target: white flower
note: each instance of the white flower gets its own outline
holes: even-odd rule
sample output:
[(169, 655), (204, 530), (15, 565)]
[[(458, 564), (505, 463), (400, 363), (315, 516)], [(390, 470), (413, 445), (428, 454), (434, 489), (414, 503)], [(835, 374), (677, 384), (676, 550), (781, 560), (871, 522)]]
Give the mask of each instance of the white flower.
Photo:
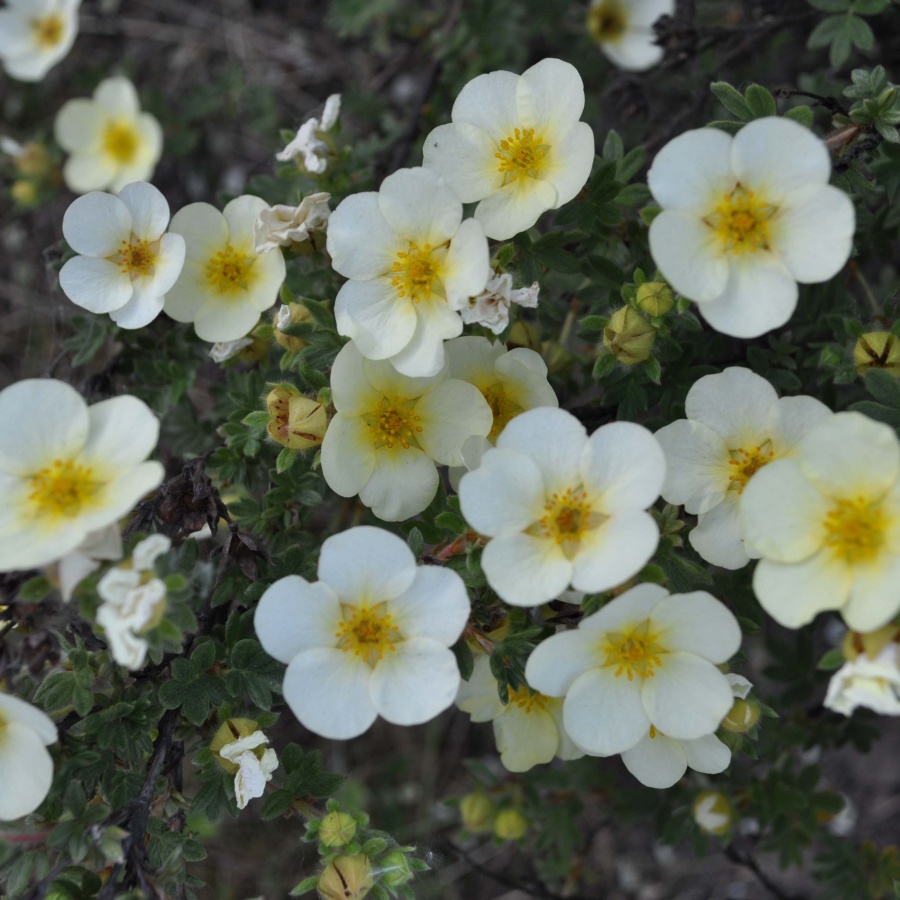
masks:
[(824, 143), (803, 126), (785, 118), (767, 117), (750, 122), (733, 137), (713, 127), (689, 131), (669, 142), (656, 157), (648, 175), (648, 185), (663, 211), (652, 221), (649, 234), (650, 248), (656, 265), (676, 290), (698, 303), (701, 314), (715, 330), (740, 338), (755, 337), (787, 323), (795, 308), (798, 295), (797, 282), (814, 283), (828, 280), (842, 268), (850, 253), (855, 224), (854, 207), (847, 194), (828, 184), (832, 162)]
[(153, 568), (156, 559), (171, 548), (171, 539), (162, 535), (152, 535), (134, 547), (130, 565), (114, 567), (103, 576), (97, 586), (97, 591), (103, 601), (96, 614), (97, 623), (104, 627), (114, 661), (131, 670), (137, 670), (143, 665), (149, 645), (140, 635), (157, 623), (165, 606), (166, 584), (155, 576)]
[(609, 60), (622, 69), (630, 71), (645, 71), (660, 62), (664, 53), (663, 48), (656, 44), (653, 25), (661, 16), (675, 14), (675, 0), (592, 0), (588, 13), (588, 30)]
[(340, 203), (329, 219), (327, 246), (335, 270), (350, 279), (340, 290), (334, 306), (338, 332), (353, 339), (365, 357), (378, 360), (387, 359), (402, 373), (413, 377), (435, 375), (444, 363), (443, 341), (458, 336), (463, 329), (459, 311), (486, 283), (489, 271), (488, 244), (480, 225), (472, 219), (463, 221), (463, 204), (435, 173), (425, 168), (402, 169), (385, 179), (379, 191), (353, 194)]
[(677, 740), (665, 735), (651, 725), (649, 731), (636, 745), (621, 753), (621, 758), (628, 771), (644, 785), (658, 789), (666, 789), (677, 783), (689, 768), (705, 774), (719, 774), (727, 768), (731, 759), (731, 750), (712, 733), (690, 740)]
[(510, 306), (514, 303), (527, 308), (536, 308), (538, 303), (539, 286), (536, 281), (528, 288), (512, 290), (512, 276), (507, 273), (500, 274), (492, 273), (484, 289), (477, 295), (469, 298), (467, 305), (461, 309), (462, 320), (464, 324), (477, 324), (488, 328), (495, 334), (499, 334), (508, 327)]
[(57, 727), (47, 715), (30, 704), (14, 696), (0, 692), (0, 821), (15, 820), (31, 813), (42, 803), (50, 789), (53, 777), (53, 761), (46, 748), (57, 741)]
[(142, 113), (134, 85), (126, 78), (116, 77), (102, 81), (95, 90), (92, 99), (83, 98), (67, 101), (57, 114), (54, 127), (57, 143), (70, 154), (63, 171), (65, 183), (75, 194), (107, 189), (117, 194), (128, 183), (149, 180), (161, 155), (163, 139), (160, 123), (149, 113)]
[(474, 215), (488, 237), (503, 241), (531, 227), (544, 211), (557, 208), (574, 198), (588, 180), (594, 157), (594, 135), (589, 125), (579, 121), (584, 105), (583, 83), (577, 70), (569, 63), (550, 58), (542, 60), (519, 76), (502, 70), (478, 76), (463, 87), (454, 104), (450, 124), (439, 126), (428, 135), (423, 146), (424, 165), (438, 172), (464, 203), (478, 202)]
[(498, 684), (491, 672), (489, 657), (481, 652), (475, 659), (473, 671), (468, 681), (461, 681), (455, 704), (470, 716), (473, 722), (492, 721), (495, 740), (502, 764), (510, 772), (524, 772), (536, 765), (550, 762), (554, 757), (567, 760), (579, 758), (585, 754), (575, 745), (564, 731), (562, 723), (562, 700), (530, 691), (524, 684), (517, 690), (509, 690), (509, 702), (504, 705), (498, 696)]
[(253, 339), (248, 337), (244, 337), (236, 340), (220, 342), (216, 342), (211, 348), (209, 354), (210, 358), (217, 363), (222, 363), (236, 356), (244, 349), (253, 343)]
[(235, 796), (238, 809), (245, 809), (251, 799), (263, 796), (265, 789), (265, 784), (271, 780), (272, 774), (279, 764), (275, 750), (267, 747), (259, 757), (255, 751), (267, 743), (268, 739), (262, 731), (257, 730), (251, 734), (223, 746), (218, 752), (222, 758), (238, 767), (235, 777)]
[(69, 602), (75, 589), (80, 582), (99, 567), (101, 560), (116, 560), (122, 557), (123, 550), (120, 530), (116, 523), (89, 534), (79, 546), (60, 560), (55, 567), (61, 596), (64, 602)]
[(824, 702), (825, 706), (848, 717), (859, 705), (884, 715), (900, 715), (900, 645), (891, 641), (871, 660), (866, 653), (862, 653), (854, 660), (847, 661), (831, 678)]
[(340, 112), (341, 94), (329, 95), (326, 101), (321, 121), (316, 118), (309, 118), (298, 130), (294, 139), (281, 151), (276, 154), (276, 159), (285, 163), (303, 156), (303, 165), (310, 174), (323, 174), (327, 167), (327, 159), (331, 148), (318, 136), (331, 130), (336, 123)]
[(8, 0), (7, 8), (0, 10), (0, 60), (8, 76), (19, 80), (33, 82), (40, 81), (52, 66), (59, 62), (71, 49), (78, 31), (78, 9), (82, 0)]
[(490, 407), (475, 386), (446, 377), (446, 368), (433, 377), (412, 379), (399, 374), (388, 362), (364, 360), (353, 341), (344, 346), (335, 360), (330, 377), (335, 414), (325, 435), (321, 451), (322, 472), (330, 488), (343, 497), (358, 496), (381, 520), (399, 521), (420, 513), (432, 500), (440, 481), (434, 464), (462, 465), (461, 445), (472, 435), (486, 436), (493, 425)]
[(0, 393), (0, 495), (5, 499), (0, 510), (0, 572), (43, 566), (61, 559), (82, 544), (88, 535), (117, 521), (162, 480), (164, 471), (161, 463), (144, 461), (158, 442), (159, 421), (144, 403), (133, 396), (123, 396), (87, 406), (81, 396), (69, 385), (50, 379), (29, 379), (13, 384)]
[(192, 322), (199, 338), (212, 343), (237, 340), (248, 334), (258, 321), (260, 313), (274, 305), (285, 276), (285, 265), (281, 251), (276, 248), (260, 254), (255, 251), (253, 230), (260, 213), (268, 207), (263, 200), (250, 194), (232, 199), (221, 213), (208, 203), (193, 203), (178, 211), (172, 219), (170, 231), (182, 235), (186, 243), (186, 259), (181, 275), (166, 295), (164, 309), (169, 316), (179, 322)]
[(794, 455), (800, 439), (815, 424), (831, 414), (826, 406), (812, 397), (804, 396), (778, 399), (776, 392), (767, 380), (744, 368), (732, 367), (721, 373), (702, 377), (691, 388), (685, 401), (686, 418), (672, 423), (654, 433), (666, 456), (667, 473), (661, 494), (667, 502), (685, 507), (686, 511), (699, 516), (698, 526), (690, 533), (690, 543), (706, 561), (729, 569), (737, 569), (747, 564), (749, 558), (741, 536), (738, 511), (747, 483), (760, 468), (777, 459)]
[(140, 328), (152, 322), (163, 308), (164, 296), (179, 276), (185, 259), (185, 240), (179, 234), (164, 234), (169, 221), (169, 207), (162, 193), (150, 183), (138, 182), (124, 186), (118, 196), (106, 193), (92, 192), (78, 198), (68, 207), (63, 220), (63, 235), (71, 247), (79, 254), (66, 262), (59, 273), (60, 285), (68, 297), (79, 306), (95, 313), (107, 313), (122, 328)]
[(853, 412), (842, 412), (824, 419), (802, 438), (795, 458), (773, 461), (753, 478), (743, 496), (740, 513), (743, 536), (749, 548), (763, 557), (754, 573), (753, 588), (763, 608), (781, 624), (792, 629), (810, 622), (820, 611), (839, 610), (850, 627), (859, 632), (869, 632), (889, 622), (900, 610), (900, 444), (894, 429)]
[(419, 566), (405, 541), (381, 529), (361, 525), (327, 539), (323, 544), (318, 565), (318, 582), (310, 583), (298, 576), (282, 578), (266, 590), (255, 613), (255, 627), (262, 646), (273, 657), (288, 664), (282, 693), (303, 726), (329, 739), (349, 739), (366, 731), (379, 714), (392, 724), (411, 725), (428, 721), (452, 704), (461, 680), (455, 658), (448, 648), (459, 638), (471, 609), (464, 584), (456, 572), (436, 566)]
[(323, 192), (307, 195), (298, 206), (278, 205), (261, 210), (254, 227), (254, 244), (257, 254), (282, 246), (309, 241), (313, 232), (325, 232), (331, 211), (328, 205), (331, 194)]
[(649, 431), (634, 423), (620, 422), (605, 425), (588, 437), (582, 424), (567, 411), (541, 407), (518, 415), (504, 428), (495, 446), (485, 453), (478, 468), (462, 476), (459, 491), (462, 512), (469, 524), (490, 539), (482, 554), (482, 567), (489, 584), (505, 602), (518, 606), (532, 606), (549, 601), (569, 587), (591, 592), (606, 590), (624, 582), (643, 568), (657, 547), (659, 531), (652, 517), (645, 511), (657, 498), (666, 473), (663, 452)]
[[(716, 666), (728, 660), (740, 647), (741, 631), (733, 614), (710, 594), (701, 591), (671, 596), (659, 585), (642, 584), (617, 597), (598, 612), (581, 620), (577, 629), (555, 634), (537, 646), (527, 661), (525, 676), (532, 687), (551, 696), (565, 696), (563, 720), (566, 733), (588, 753), (603, 756), (624, 753), (649, 738), (651, 728), (676, 741), (693, 741), (713, 733), (734, 703), (730, 684)], [(673, 748), (668, 744), (662, 753), (647, 745), (631, 757), (641, 772), (651, 756), (671, 757)], [(720, 753), (709, 745), (697, 748), (700, 755)]]

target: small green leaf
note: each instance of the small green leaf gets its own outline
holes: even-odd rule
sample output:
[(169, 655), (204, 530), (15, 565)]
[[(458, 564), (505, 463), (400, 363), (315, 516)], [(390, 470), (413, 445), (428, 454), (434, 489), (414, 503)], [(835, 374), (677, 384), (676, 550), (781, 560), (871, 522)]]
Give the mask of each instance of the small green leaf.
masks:
[(880, 369), (869, 369), (864, 376), (866, 387), (875, 399), (895, 409), (900, 410), (900, 381), (888, 372)]
[(824, 12), (835, 13), (843, 12), (847, 10), (849, 6), (849, 0), (806, 0), (811, 6)]
[(726, 81), (711, 82), (710, 89), (722, 105), (731, 113), (746, 121), (754, 118), (751, 109), (747, 102), (737, 89)]
[(807, 46), (810, 50), (829, 46), (839, 35), (845, 33), (846, 25), (846, 16), (842, 15), (836, 15), (823, 19), (811, 32), (807, 41)]
[(776, 115), (776, 104), (773, 96), (767, 89), (760, 85), (756, 84), (751, 84), (745, 91), (744, 96), (747, 104), (754, 118), (761, 118)]
[(606, 159), (618, 160), (622, 158), (624, 154), (624, 145), (622, 139), (615, 130), (610, 130), (604, 142), (602, 156)]
[(832, 648), (822, 656), (817, 665), (817, 669), (824, 671), (834, 671), (844, 664), (845, 658), (840, 648)]
[(789, 110), (784, 114), (786, 118), (790, 119), (808, 128), (812, 127), (814, 119), (814, 113), (811, 107), (800, 105)]
[(839, 68), (845, 64), (849, 58), (851, 53), (851, 40), (849, 30), (846, 28), (836, 36), (831, 45), (829, 56), (830, 65), (835, 68)]
[(52, 586), (48, 580), (42, 576), (37, 576), (26, 581), (20, 588), (18, 594), (18, 599), (23, 602), (28, 603), (38, 603), (50, 594), (52, 590)]
[(874, 44), (874, 34), (868, 23), (863, 19), (855, 15), (849, 15), (847, 23), (847, 30), (850, 39), (854, 46), (862, 50), (868, 50), (872, 48)]
[(852, 5), (853, 12), (863, 15), (874, 15), (882, 12), (888, 7), (890, 0), (853, 0)]

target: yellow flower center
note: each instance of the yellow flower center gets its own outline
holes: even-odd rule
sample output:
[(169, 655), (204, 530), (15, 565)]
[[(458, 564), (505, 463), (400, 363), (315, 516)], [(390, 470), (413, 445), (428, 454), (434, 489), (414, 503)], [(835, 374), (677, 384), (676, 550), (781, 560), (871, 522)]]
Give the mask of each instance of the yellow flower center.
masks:
[(243, 253), (235, 248), (229, 243), (225, 248), (212, 256), (207, 263), (206, 270), (206, 279), (208, 284), (219, 293), (232, 294), (249, 289), (252, 279), (252, 270), (257, 257)]
[(537, 178), (543, 164), (543, 160), (550, 148), (543, 144), (543, 137), (535, 135), (535, 129), (523, 129), (515, 128), (513, 134), (498, 143), (498, 152), (494, 155), (499, 161), (498, 171), (504, 176), (504, 185), (526, 177)]
[(651, 740), (654, 740), (658, 735), (662, 734), (651, 724), (649, 732), (649, 736)]
[(391, 269), (392, 278), (391, 283), (397, 290), (400, 297), (409, 296), (416, 303), (428, 299), (434, 294), (443, 294), (440, 278), (443, 260), (446, 250), (445, 246), (434, 248), (427, 243), (420, 247), (416, 242), (410, 242), (407, 250), (398, 252)]
[(416, 400), (405, 400), (399, 397), (383, 397), (375, 411), (364, 417), (372, 437), (375, 450), (385, 446), (392, 450), (397, 444), (404, 450), (419, 446), (415, 436), (424, 430), (419, 423), (421, 418), (415, 411)]
[(826, 533), (825, 544), (837, 558), (848, 564), (856, 564), (870, 561), (878, 554), (885, 542), (888, 518), (881, 502), (872, 503), (861, 497), (853, 499), (835, 500), (832, 508), (825, 516), (824, 524)]
[(605, 0), (598, 5), (591, 8), (588, 14), (588, 29), (590, 33), (597, 42), (614, 42), (622, 37), (627, 27), (627, 17), (624, 9), (619, 0)]
[(488, 438), (493, 444), (511, 419), (523, 412), (523, 408), (513, 401), (508, 395), (502, 383), (496, 383), (482, 391), (484, 397), (491, 409), (493, 416), (493, 424)]
[(69, 518), (79, 515), (100, 486), (94, 477), (91, 468), (68, 461), (55, 460), (53, 463), (32, 475), (29, 480), (31, 490), (28, 496), (28, 500), (34, 512), (39, 516), (65, 517)]
[(133, 162), (140, 145), (140, 138), (131, 122), (121, 121), (111, 121), (107, 124), (102, 137), (102, 147), (105, 153), (121, 166), (129, 165)]
[(553, 493), (544, 506), (545, 515), (540, 519), (538, 524), (545, 536), (553, 539), (566, 550), (574, 550), (585, 533), (594, 526), (594, 516), (586, 493), (581, 487)]
[(749, 480), (757, 471), (775, 458), (771, 440), (767, 440), (754, 449), (748, 451), (741, 447), (729, 450), (730, 457), (728, 464), (731, 469), (729, 476), (729, 490), (742, 494)]
[(714, 210), (704, 221), (715, 230), (717, 237), (725, 248), (733, 253), (752, 252), (769, 249), (770, 221), (778, 209), (739, 184), (732, 191), (723, 197)]
[(49, 50), (55, 47), (63, 40), (65, 28), (65, 20), (59, 13), (52, 13), (40, 18), (32, 19), (30, 23), (36, 43), (42, 49)]
[(605, 655), (604, 667), (616, 667), (615, 676), (627, 675), (629, 682), (636, 676), (642, 679), (653, 677), (657, 668), (662, 665), (661, 654), (666, 652), (663, 646), (658, 643), (658, 636), (650, 631), (649, 620), (645, 620), (638, 625), (619, 632), (609, 632), (604, 635), (604, 644), (601, 650)]
[(518, 690), (508, 689), (509, 704), (514, 705), (527, 714), (531, 713), (535, 710), (545, 710), (548, 699), (545, 695), (531, 691), (523, 684)]
[(121, 271), (131, 277), (141, 276), (152, 274), (156, 261), (159, 242), (151, 242), (138, 239), (132, 234), (130, 240), (122, 240), (120, 249), (113, 258), (113, 262), (120, 267)]
[(403, 636), (394, 623), (391, 614), (387, 612), (385, 603), (351, 606), (342, 605), (343, 617), (336, 633), (339, 648), (347, 652), (351, 652), (372, 667), (382, 658), (386, 652), (395, 652), (397, 643), (403, 640)]

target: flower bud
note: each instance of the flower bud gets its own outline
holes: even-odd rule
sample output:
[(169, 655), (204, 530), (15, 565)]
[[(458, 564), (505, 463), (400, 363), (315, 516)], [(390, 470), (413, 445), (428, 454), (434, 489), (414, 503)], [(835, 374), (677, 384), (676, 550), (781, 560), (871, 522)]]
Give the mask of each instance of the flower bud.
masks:
[(493, 806), (489, 799), (481, 792), (474, 792), (463, 797), (460, 803), (460, 812), (464, 827), (473, 833), (484, 833), (490, 831), (494, 812)]
[(312, 448), (321, 444), (328, 426), (327, 414), (324, 405), (307, 397), (290, 385), (279, 384), (267, 395), (266, 402), (270, 418), (267, 430), (271, 438), (289, 449), (298, 451)]
[(694, 820), (700, 830), (710, 835), (719, 836), (726, 834), (730, 831), (734, 821), (734, 812), (726, 796), (720, 791), (709, 790), (700, 793), (695, 799), (692, 810)]
[(373, 886), (372, 867), (369, 858), (363, 854), (356, 854), (352, 856), (339, 856), (327, 865), (323, 871), (316, 886), (317, 891), (324, 900), (357, 900), (366, 896)]
[(281, 305), (275, 315), (274, 322), (274, 338), (279, 345), (292, 352), (297, 352), (307, 346), (309, 342), (300, 337), (285, 334), (283, 329), (293, 324), (312, 323), (312, 317), (308, 309), (303, 303), (291, 302), (285, 305)]
[(341, 847), (349, 843), (355, 835), (357, 826), (354, 817), (346, 813), (334, 811), (327, 814), (323, 817), (319, 826), (318, 835), (319, 840), (322, 845), (329, 848)]
[(21, 152), (16, 155), (14, 164), (16, 170), (19, 174), (27, 177), (44, 178), (50, 174), (53, 167), (52, 159), (46, 147), (37, 141), (33, 141), (26, 144), (21, 148)]
[(524, 347), (540, 353), (542, 344), (540, 332), (533, 324), (519, 320), (515, 322), (511, 327), (507, 339), (507, 346), (511, 349), (519, 347)]
[(26, 208), (32, 207), (36, 204), (38, 197), (38, 191), (36, 185), (31, 181), (22, 179), (14, 182), (10, 189), (10, 193), (13, 200), (19, 207)]
[(234, 763), (222, 757), (219, 753), (223, 747), (236, 741), (249, 736), (257, 731), (259, 727), (257, 721), (247, 718), (229, 718), (219, 727), (210, 744), (210, 750), (215, 754), (217, 763), (226, 771), (235, 775), (239, 767)]
[(656, 330), (641, 314), (631, 307), (626, 306), (615, 312), (604, 330), (603, 343), (618, 361), (626, 365), (633, 365), (647, 360), (651, 355), (651, 351), (656, 335)]
[(400, 849), (392, 851), (380, 859), (379, 866), (380, 881), (388, 888), (397, 888), (409, 882), (413, 877), (413, 873), (406, 856)]
[(760, 708), (753, 702), (738, 698), (735, 702), (720, 726), (731, 733), (747, 733), (756, 725), (760, 717)]
[(516, 841), (524, 836), (528, 828), (528, 820), (521, 811), (515, 808), (508, 808), (499, 811), (494, 819), (493, 828), (494, 835), (503, 840)]
[(900, 341), (893, 333), (886, 331), (879, 331), (863, 334), (858, 340), (854, 349), (854, 364), (858, 375), (863, 376), (868, 369), (876, 368), (886, 370), (895, 377), (900, 378)]
[(874, 660), (888, 644), (894, 641), (900, 642), (900, 629), (895, 625), (886, 625), (872, 632), (866, 633), (860, 633), (853, 631), (849, 631), (845, 634), (842, 646), (842, 652), (846, 660), (855, 661), (861, 654), (865, 654), (868, 658)]
[(636, 298), (636, 303), (639, 309), (649, 316), (656, 317), (665, 316), (674, 306), (674, 296), (668, 285), (662, 282), (646, 282), (638, 287)]

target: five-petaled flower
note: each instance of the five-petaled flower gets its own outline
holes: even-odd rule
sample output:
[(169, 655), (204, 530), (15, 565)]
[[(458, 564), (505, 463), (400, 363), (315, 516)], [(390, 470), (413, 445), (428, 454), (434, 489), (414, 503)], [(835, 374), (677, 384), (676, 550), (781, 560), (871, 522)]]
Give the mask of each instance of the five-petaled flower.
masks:
[(53, 761), (46, 747), (57, 741), (57, 727), (47, 715), (32, 705), (14, 696), (0, 692), (0, 821), (14, 820), (33, 812), (44, 800), (51, 786), (53, 777)]
[(663, 210), (652, 222), (648, 236), (654, 261), (673, 288), (698, 303), (700, 312), (715, 330), (737, 337), (752, 338), (785, 324), (794, 312), (798, 296), (797, 283), (826, 282), (842, 268), (850, 253), (856, 217), (850, 197), (830, 184), (831, 162), (826, 145), (806, 128), (788, 119), (768, 117), (751, 121), (733, 137), (715, 128), (694, 129), (675, 138), (659, 152), (648, 174), (648, 186)]
[(255, 613), (255, 628), (261, 644), (270, 655), (288, 665), (283, 688), (285, 699), (303, 726), (332, 740), (352, 738), (366, 731), (379, 715), (396, 725), (414, 725), (430, 720), (452, 704), (461, 678), (450, 646), (460, 637), (471, 606), (462, 579), (454, 571), (436, 566), (419, 566), (405, 541), (381, 529), (361, 525), (329, 538), (323, 544), (318, 565), (318, 581), (311, 583), (298, 576), (283, 577), (266, 590)]
[(19, 80), (33, 82), (40, 81), (52, 67), (64, 57), (72, 47), (78, 30), (78, 9), (82, 0), (13, 0), (6, 9), (0, 10), (0, 60), (8, 76)]
[(661, 16), (674, 14), (676, 0), (592, 0), (588, 13), (588, 31), (611, 62), (623, 69), (631, 71), (645, 71), (660, 62), (664, 53), (663, 48), (656, 43), (653, 25)]

